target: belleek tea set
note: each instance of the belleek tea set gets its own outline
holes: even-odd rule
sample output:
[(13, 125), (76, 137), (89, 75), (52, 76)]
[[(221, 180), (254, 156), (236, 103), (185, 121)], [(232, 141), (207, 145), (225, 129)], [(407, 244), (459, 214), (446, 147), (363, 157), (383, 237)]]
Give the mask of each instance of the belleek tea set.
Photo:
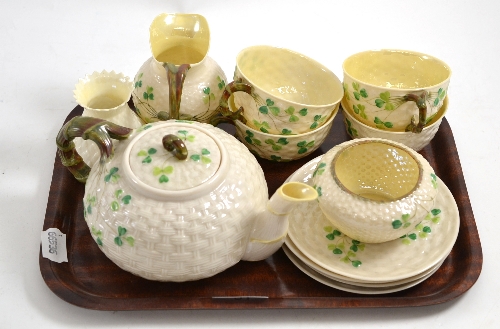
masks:
[[(445, 63), (428, 55), (401, 50), (377, 50), (358, 53), (345, 60), (343, 83), (327, 68), (314, 60), (288, 49), (259, 45), (246, 48), (237, 55), (233, 81), (229, 82), (218, 64), (208, 56), (210, 33), (206, 18), (193, 14), (161, 14), (154, 19), (150, 28), (151, 57), (142, 66), (133, 80), (113, 71), (94, 72), (79, 81), (74, 92), (76, 100), (84, 109), (82, 115), (73, 118), (62, 127), (57, 137), (58, 152), (63, 163), (78, 180), (85, 183), (84, 216), (93, 239), (105, 255), (122, 269), (150, 280), (181, 282), (206, 278), (218, 274), (241, 260), (256, 261), (265, 259), (282, 247), (292, 262), (312, 278), (338, 289), (362, 293), (383, 293), (405, 289), (424, 280), (437, 270), (449, 253), (458, 233), (458, 212), (452, 196), (422, 155), (416, 153), (433, 139), (448, 105), (446, 96), (451, 72)], [(268, 199), (268, 190), (263, 171), (255, 156), (272, 161), (287, 162), (307, 156), (321, 145), (330, 131), (341, 104), (345, 127), (352, 140), (340, 144), (300, 168)], [(230, 122), (236, 127), (236, 137), (218, 128), (220, 122)]]

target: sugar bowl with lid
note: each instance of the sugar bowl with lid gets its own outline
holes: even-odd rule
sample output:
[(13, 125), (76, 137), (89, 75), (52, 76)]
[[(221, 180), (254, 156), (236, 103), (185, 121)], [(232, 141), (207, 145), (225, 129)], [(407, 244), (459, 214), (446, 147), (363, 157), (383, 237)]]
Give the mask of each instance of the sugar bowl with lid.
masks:
[(432, 168), (425, 158), (412, 149), (402, 144), (384, 139), (370, 138), (363, 138), (342, 143), (329, 150), (322, 158), (313, 174), (313, 183), (319, 194), (318, 201), (323, 213), (340, 231), (353, 239), (367, 243), (381, 243), (396, 239), (408, 233), (432, 210), (438, 191), (437, 177)]
[[(288, 214), (297, 202), (314, 200), (318, 196), (315, 189), (302, 183), (288, 183), (279, 188), (269, 201), (267, 186), (262, 170), (253, 156), (239, 141), (219, 128), (193, 121), (173, 120), (148, 124), (134, 130), (99, 119), (88, 117), (75, 117), (62, 127), (57, 138), (58, 151), (63, 163), (81, 181), (86, 181), (84, 200), (84, 216), (94, 240), (107, 257), (123, 269), (144, 278), (161, 281), (190, 281), (212, 276), (243, 260), (264, 260), (282, 246), (288, 229)], [(72, 139), (79, 136), (96, 142), (102, 152), (99, 165), (88, 168), (75, 151)]]

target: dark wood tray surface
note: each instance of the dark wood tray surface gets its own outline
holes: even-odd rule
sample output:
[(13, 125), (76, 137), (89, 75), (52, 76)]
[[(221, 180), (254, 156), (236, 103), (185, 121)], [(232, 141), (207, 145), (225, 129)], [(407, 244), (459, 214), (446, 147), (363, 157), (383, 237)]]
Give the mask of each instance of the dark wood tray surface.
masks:
[[(473, 286), (480, 274), (483, 260), (481, 245), (451, 128), (445, 117), (439, 130), (431, 143), (420, 152), (432, 165), (436, 173), (450, 189), (457, 203), (460, 215), (460, 229), (456, 244), (439, 270), (427, 280), (417, 286), (396, 293), (376, 295), (363, 295), (345, 292), (324, 285), (310, 278), (293, 265), (281, 249), (266, 260), (258, 262), (241, 262), (214, 277), (191, 282), (178, 283), (149, 281), (123, 271), (106, 258), (92, 239), (83, 217), (82, 201), (84, 193), (84, 185), (76, 181), (56, 156), (44, 222), (43, 230), (53, 227), (58, 228), (67, 235), (68, 262), (59, 264), (39, 256), (39, 263), (42, 276), (49, 288), (62, 299), (72, 304), (85, 308), (103, 310), (199, 309), (257, 309), (280, 308), (311, 308), (402, 307), (432, 305), (449, 301), (460, 296)], [(303, 159), (287, 163), (279, 163), (258, 159), (264, 171), (271, 195), (293, 172), (312, 159), (324, 153), (337, 144), (349, 139), (343, 125), (343, 116), (339, 113), (335, 119), (330, 133), (323, 145), (317, 151)], [(68, 116), (66, 120), (82, 113), (82, 108), (78, 105)], [(234, 129), (229, 125), (221, 125), (224, 129), (233, 135)]]

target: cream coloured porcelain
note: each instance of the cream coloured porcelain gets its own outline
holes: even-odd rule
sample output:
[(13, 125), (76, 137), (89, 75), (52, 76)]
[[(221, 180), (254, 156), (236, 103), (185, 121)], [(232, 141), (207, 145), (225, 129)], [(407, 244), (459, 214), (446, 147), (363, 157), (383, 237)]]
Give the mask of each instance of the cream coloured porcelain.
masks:
[(238, 120), (235, 121), (236, 131), (236, 135), (241, 142), (256, 156), (273, 161), (282, 162), (286, 162), (302, 158), (310, 154), (319, 148), (329, 133), (335, 117), (338, 112), (337, 107), (324, 124), (315, 130), (303, 134), (293, 135), (276, 135), (268, 134), (250, 127)]
[(234, 81), (249, 85), (251, 90), (250, 95), (238, 91), (233, 95), (236, 108), (243, 108), (241, 120), (250, 127), (266, 133), (281, 135), (300, 134), (309, 132), (322, 126), (328, 119), (338, 106), (343, 94), (341, 82), (331, 71), (319, 63), (301, 54), (282, 48), (267, 46), (253, 46), (243, 50), (237, 55)]
[[(353, 284), (357, 282), (376, 283), (393, 282), (406, 279), (432, 269), (445, 259), (450, 252), (457, 238), (460, 223), (460, 219), (457, 206), (452, 194), (443, 182), (437, 177), (437, 182), (440, 188), (435, 205), (422, 221), (413, 226), (411, 231), (395, 240), (383, 243), (362, 243), (347, 236), (330, 222), (324, 215), (316, 201), (304, 203), (295, 208), (294, 212), (289, 218), (290, 224), (288, 237), (305, 256), (319, 266), (330, 272), (350, 279)], [(313, 185), (313, 177), (323, 160), (323, 156), (312, 160), (295, 172), (288, 181)]]
[(348, 109), (352, 109), (357, 119), (367, 125), (378, 129), (390, 131), (410, 131), (419, 133), (425, 125), (439, 110), (447, 93), (451, 75), (451, 70), (443, 61), (422, 53), (408, 51), (383, 49), (362, 52), (353, 55), (346, 59), (343, 64), (344, 78), (343, 83), (345, 95), (344, 99)]
[(434, 273), (442, 264), (447, 255), (439, 262), (435, 265), (413, 276), (399, 280), (383, 282), (367, 282), (363, 280), (352, 279), (348, 277), (329, 271), (315, 263), (302, 253), (295, 245), (291, 239), (288, 236), (285, 242), (286, 248), (305, 265), (321, 275), (327, 278), (343, 283), (355, 286), (373, 288), (387, 288), (409, 284), (428, 276), (430, 274)]
[(385, 287), (374, 287), (352, 284), (343, 282), (324, 275), (310, 267), (299, 258), (285, 246), (283, 248), (285, 253), (288, 257), (300, 270), (313, 279), (323, 284), (336, 289), (353, 293), (362, 294), (386, 294), (408, 289), (424, 281), (434, 274), (439, 269), (438, 265), (428, 273), (420, 278), (409, 282)]
[[(140, 68), (134, 79), (133, 101), (137, 112), (145, 123), (171, 119), (185, 119), (208, 123), (215, 114), (226, 85), (226, 76), (220, 67), (211, 57), (207, 56), (210, 42), (210, 31), (207, 21), (203, 16), (195, 14), (160, 14), (152, 22), (150, 28), (150, 44), (152, 55)], [(168, 79), (170, 73), (172, 80)]]
[(344, 99), (341, 101), (343, 111), (345, 128), (352, 139), (371, 137), (369, 138), (381, 138), (401, 143), (417, 151), (419, 151), (429, 144), (436, 134), (448, 108), (448, 96), (443, 101), (443, 105), (437, 113), (428, 123), (418, 135), (411, 132), (393, 131), (379, 129), (369, 126), (358, 120), (356, 114), (349, 108)]
[[(147, 124), (133, 131), (91, 118), (77, 117), (65, 124), (58, 136), (59, 153), (63, 161), (79, 180), (85, 181), (86, 170), (71, 151), (71, 139), (77, 134), (97, 141), (103, 151), (100, 163), (91, 169), (86, 180), (84, 200), (84, 216), (94, 240), (107, 257), (124, 270), (148, 279), (162, 281), (190, 281), (212, 276), (243, 260), (264, 260), (282, 246), (288, 229), (288, 215), (298, 202), (315, 200), (318, 192), (308, 185), (292, 182), (279, 187), (268, 202), (268, 191), (264, 175), (254, 156), (236, 139), (222, 130), (211, 125), (191, 121), (177, 120)], [(109, 136), (122, 140), (109, 144)], [(110, 133), (107, 137), (95, 131)]]
[(319, 206), (332, 224), (349, 237), (367, 243), (379, 243), (396, 239), (412, 230), (433, 208), (438, 190), (437, 178), (430, 164), (418, 153), (402, 144), (382, 139), (365, 138), (341, 143), (326, 153), (314, 174), (313, 183), (319, 194)]
[[(125, 127), (132, 128), (138, 128), (143, 124), (128, 105), (132, 93), (133, 85), (129, 78), (120, 73), (110, 72), (104, 70), (100, 72), (94, 72), (80, 79), (75, 86), (74, 97), (77, 103), (84, 108), (82, 115), (106, 120)], [(100, 154), (99, 150), (93, 142), (84, 140), (77, 137), (74, 141), (79, 153), (87, 164), (93, 166), (99, 158)]]

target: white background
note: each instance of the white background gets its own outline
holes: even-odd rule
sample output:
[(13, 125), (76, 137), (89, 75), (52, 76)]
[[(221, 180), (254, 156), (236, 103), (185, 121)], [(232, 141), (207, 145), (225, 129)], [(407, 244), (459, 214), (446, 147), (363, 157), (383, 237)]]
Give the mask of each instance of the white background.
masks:
[[(456, 1), (366, 1), (362, 0), (326, 1), (265, 0), (227, 1), (134, 1), (2, 0), (0, 8), (0, 242), (0, 328), (154, 328), (158, 327), (207, 328), (232, 328), (236, 325), (247, 328), (332, 328), (380, 328), (499, 328), (500, 257), (498, 243), (500, 224), (497, 213), (499, 180), (498, 167), (500, 161), (499, 144), (500, 118), (496, 85), (500, 71), (500, 2), (492, 0)], [(73, 96), (74, 84), (86, 74), (105, 69), (118, 71), (132, 77), (149, 55), (148, 29), (153, 17), (162, 12), (200, 13), (206, 17), (211, 27), (211, 47), (209, 55), (221, 65), (228, 78), (232, 78), (236, 54), (245, 47), (257, 44), (267, 44), (289, 48), (309, 56), (324, 64), (341, 78), (343, 59), (356, 52), (377, 48), (411, 49), (433, 55), (447, 62), (453, 71), (449, 92), (450, 102), (447, 118), (453, 131), (483, 248), (484, 260), (482, 273), (475, 285), (461, 297), (445, 304), (420, 308), (323, 310), (163, 311), (105, 312), (82, 309), (62, 301), (48, 289), (40, 275), (38, 261), (39, 245), (56, 149), (55, 137), (66, 116), (76, 105)]]

